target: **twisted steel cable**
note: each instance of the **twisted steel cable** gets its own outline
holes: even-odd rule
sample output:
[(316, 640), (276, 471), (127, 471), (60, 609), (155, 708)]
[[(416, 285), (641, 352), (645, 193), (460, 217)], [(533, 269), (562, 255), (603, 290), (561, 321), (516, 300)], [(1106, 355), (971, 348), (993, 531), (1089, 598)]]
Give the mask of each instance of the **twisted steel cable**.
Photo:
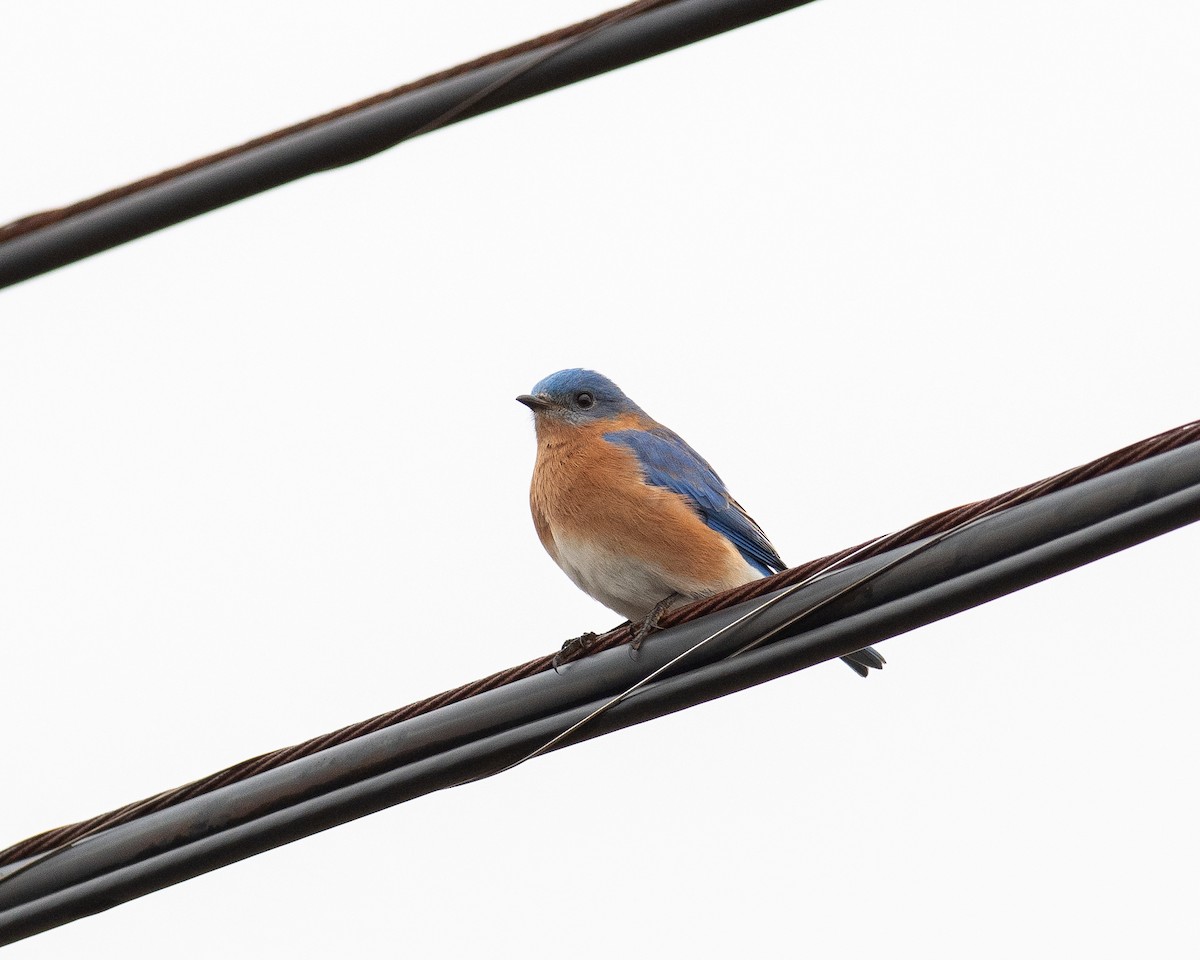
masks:
[[(773, 576), (667, 611), (659, 624), (665, 629), (796, 584), (852, 556), (860, 561), (950, 530), (983, 515), (1023, 503), (1200, 440), (1200, 421), (1194, 421), (1130, 445), (1092, 461), (1044, 479), (983, 500), (946, 510), (891, 534), (794, 567)], [(461, 686), (294, 745), (251, 758), (200, 779), (81, 822), (43, 832), (0, 851), (0, 866), (11, 864), (174, 805), (436, 709), (552, 669), (559, 655), (549, 654)], [(625, 644), (633, 638), (633, 630), (627, 623), (590, 640), (576, 655), (590, 654)]]

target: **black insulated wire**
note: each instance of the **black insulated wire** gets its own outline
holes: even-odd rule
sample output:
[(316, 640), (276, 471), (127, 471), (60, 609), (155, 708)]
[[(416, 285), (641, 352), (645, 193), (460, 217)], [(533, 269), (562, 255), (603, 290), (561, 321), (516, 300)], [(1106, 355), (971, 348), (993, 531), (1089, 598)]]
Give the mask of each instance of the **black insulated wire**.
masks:
[(145, 187), (0, 242), (0, 289), (196, 216), (300, 178), (369, 157), (420, 134), (625, 66), (803, 5), (812, 0), (673, 0), (626, 15), (624, 10), (613, 11), (614, 19), (578, 36), (481, 66), (266, 142), (168, 178), (148, 181)]
[[(648, 637), (636, 662), (620, 647), (568, 664), (559, 676), (550, 671), (456, 703), (106, 831), (39, 861), (36, 857), (0, 870), (0, 944), (17, 940), (414, 797), (498, 772), (541, 748), (651, 672), (762, 603), (762, 597)], [(980, 604), (1200, 519), (1200, 443), (1194, 443), (1007, 509), (972, 524), (878, 575), (867, 590), (846, 592), (774, 642), (731, 658), (752, 638), (772, 630), (914, 548), (905, 547), (847, 566), (799, 590), (704, 648), (677, 669), (602, 713), (555, 745), (555, 749), (722, 696), (841, 655)]]

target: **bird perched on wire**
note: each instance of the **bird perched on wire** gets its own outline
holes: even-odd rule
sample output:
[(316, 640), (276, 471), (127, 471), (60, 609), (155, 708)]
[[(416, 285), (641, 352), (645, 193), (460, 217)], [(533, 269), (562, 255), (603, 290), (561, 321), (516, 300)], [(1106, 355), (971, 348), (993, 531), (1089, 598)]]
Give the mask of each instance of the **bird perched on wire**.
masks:
[[(785, 564), (762, 530), (730, 494), (710, 465), (678, 435), (650, 417), (609, 379), (593, 371), (575, 368), (558, 371), (535, 384), (532, 393), (515, 398), (533, 411), (537, 438), (537, 454), (529, 501), (536, 530), (545, 549), (571, 580), (587, 594), (642, 627), (634, 643), (635, 648), (671, 604), (707, 596), (785, 569)], [(883, 658), (871, 647), (842, 658), (862, 676), (884, 664)]]

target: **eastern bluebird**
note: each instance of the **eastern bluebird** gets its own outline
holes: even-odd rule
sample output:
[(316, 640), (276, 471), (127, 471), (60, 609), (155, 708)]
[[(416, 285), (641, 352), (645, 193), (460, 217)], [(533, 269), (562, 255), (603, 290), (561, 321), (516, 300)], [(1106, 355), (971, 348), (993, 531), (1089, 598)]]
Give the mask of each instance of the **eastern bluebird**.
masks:
[[(705, 597), (787, 568), (761, 528), (731, 496), (711, 466), (678, 435), (652, 419), (611, 381), (596, 372), (575, 368), (554, 372), (517, 400), (534, 410), (537, 452), (529, 499), (536, 531), (547, 552), (577, 586), (598, 601), (648, 630), (672, 602)], [(862, 677), (885, 662), (872, 647), (842, 658)]]

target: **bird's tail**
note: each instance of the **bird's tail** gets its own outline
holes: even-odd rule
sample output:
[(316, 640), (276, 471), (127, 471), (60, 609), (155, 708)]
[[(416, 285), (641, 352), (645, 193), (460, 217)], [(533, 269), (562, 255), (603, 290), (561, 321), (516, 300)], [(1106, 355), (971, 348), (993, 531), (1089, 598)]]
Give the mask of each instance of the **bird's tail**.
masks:
[(867, 677), (870, 669), (882, 669), (886, 661), (873, 647), (869, 646), (841, 658), (845, 662), (857, 673), (862, 677)]

